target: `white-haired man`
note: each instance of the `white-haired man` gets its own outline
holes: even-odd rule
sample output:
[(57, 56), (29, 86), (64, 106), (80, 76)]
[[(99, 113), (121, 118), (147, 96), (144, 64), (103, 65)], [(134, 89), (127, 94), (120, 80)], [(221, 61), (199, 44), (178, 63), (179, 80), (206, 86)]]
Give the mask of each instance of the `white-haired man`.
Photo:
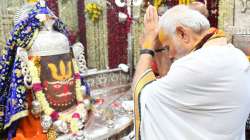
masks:
[[(219, 30), (211, 29), (209, 23), (205, 16), (194, 10), (182, 5), (171, 8), (163, 15), (158, 24), (158, 16), (155, 8), (151, 6), (147, 9), (144, 20), (146, 36), (142, 46), (141, 55), (135, 73), (133, 86), (134, 92), (136, 139), (149, 140), (245, 140), (245, 125), (250, 109), (250, 86), (248, 85), (250, 81), (250, 68), (246, 56), (232, 45), (227, 43), (227, 40)], [(167, 75), (157, 80), (150, 69), (150, 65), (156, 51), (162, 48), (155, 48), (152, 46), (165, 46), (169, 51), (168, 56), (173, 62)], [(154, 45), (158, 38), (162, 45)]]
[[(159, 49), (158, 50), (155, 54), (154, 61), (151, 63), (153, 64), (152, 67), (153, 71), (157, 76), (161, 77), (166, 75), (169, 70), (169, 69), (171, 65), (171, 61), (168, 56), (168, 51), (163, 47), (159, 47), (161, 46), (161, 42), (160, 44), (159, 40), (156, 40), (155, 46)], [(206, 5), (201, 2), (192, 2), (188, 7), (194, 10), (198, 11), (205, 16), (208, 17), (208, 10), (206, 6)]]

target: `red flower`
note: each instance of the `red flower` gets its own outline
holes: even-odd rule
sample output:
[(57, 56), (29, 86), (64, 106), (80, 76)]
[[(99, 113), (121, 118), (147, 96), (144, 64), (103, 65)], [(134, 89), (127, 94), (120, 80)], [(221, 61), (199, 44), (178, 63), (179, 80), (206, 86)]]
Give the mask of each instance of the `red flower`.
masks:
[(33, 84), (33, 87), (32, 88), (34, 91), (35, 92), (41, 91), (43, 89), (41, 85), (41, 83), (37, 83)]
[[(121, 63), (127, 63), (127, 51), (128, 43), (127, 38), (131, 23), (131, 18), (130, 18), (124, 23), (120, 23), (119, 20), (118, 16), (118, 12), (122, 12), (128, 15), (127, 7), (117, 7), (115, 3), (115, 0), (107, 0), (111, 3), (113, 8), (109, 8), (107, 11), (107, 16), (108, 36), (108, 45), (109, 49), (108, 50), (109, 58), (108, 63), (109, 61), (109, 67), (111, 68), (115, 68)], [(119, 31), (119, 35), (117, 35), (117, 31)]]
[(74, 74), (74, 78), (76, 79), (80, 79), (81, 78), (79, 73), (75, 73), (77, 74)]
[(80, 114), (78, 113), (74, 113), (72, 116), (72, 118), (80, 119)]
[(59, 116), (59, 113), (55, 111), (50, 115), (51, 117), (53, 122), (57, 120), (58, 120)]
[(33, 56), (28, 56), (28, 59), (31, 60), (32, 60)]

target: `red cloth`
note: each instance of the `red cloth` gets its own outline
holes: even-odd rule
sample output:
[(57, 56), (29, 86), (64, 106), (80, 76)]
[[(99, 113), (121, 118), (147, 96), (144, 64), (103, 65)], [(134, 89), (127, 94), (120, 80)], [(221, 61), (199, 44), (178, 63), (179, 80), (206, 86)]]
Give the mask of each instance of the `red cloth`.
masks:
[[(47, 135), (45, 134), (43, 134), (42, 129), (40, 122), (40, 118), (34, 118), (31, 113), (30, 111), (29, 114), (29, 115), (21, 120), (19, 126), (19, 128), (17, 130), (16, 137), (12, 139), (15, 140), (47, 140)], [(31, 108), (32, 97), (30, 93), (29, 96), (27, 98), (29, 104), (29, 108)]]
[(151, 63), (151, 67), (153, 72), (154, 72), (155, 75), (158, 75), (159, 74), (156, 61), (154, 59)]

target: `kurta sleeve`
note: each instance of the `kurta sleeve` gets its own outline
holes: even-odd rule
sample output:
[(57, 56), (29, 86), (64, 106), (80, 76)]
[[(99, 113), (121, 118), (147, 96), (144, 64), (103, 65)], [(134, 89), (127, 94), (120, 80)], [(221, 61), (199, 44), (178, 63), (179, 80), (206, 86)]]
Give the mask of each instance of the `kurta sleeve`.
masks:
[(139, 79), (136, 84), (134, 90), (134, 106), (135, 120), (136, 140), (139, 140), (140, 138), (140, 129), (141, 113), (141, 103), (140, 99), (141, 95), (141, 92), (144, 87), (149, 84), (155, 80), (156, 80), (156, 78), (152, 70), (150, 69), (146, 71), (145, 71)]

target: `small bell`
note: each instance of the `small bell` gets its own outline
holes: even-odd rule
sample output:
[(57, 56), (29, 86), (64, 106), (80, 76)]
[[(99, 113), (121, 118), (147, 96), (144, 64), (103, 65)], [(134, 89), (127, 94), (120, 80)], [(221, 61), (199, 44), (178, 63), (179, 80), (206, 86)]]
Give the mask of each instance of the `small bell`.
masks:
[(41, 105), (39, 101), (35, 100), (33, 101), (32, 102), (32, 107), (31, 112), (34, 117), (37, 118), (39, 117), (42, 111)]
[(41, 118), (41, 125), (43, 129), (43, 133), (47, 133), (50, 128), (52, 124), (52, 118), (51, 117), (47, 115), (43, 115)]
[(58, 121), (55, 121), (53, 125), (56, 131), (56, 132), (64, 134), (67, 134), (69, 132), (68, 125), (67, 123), (61, 120), (56, 120)]

